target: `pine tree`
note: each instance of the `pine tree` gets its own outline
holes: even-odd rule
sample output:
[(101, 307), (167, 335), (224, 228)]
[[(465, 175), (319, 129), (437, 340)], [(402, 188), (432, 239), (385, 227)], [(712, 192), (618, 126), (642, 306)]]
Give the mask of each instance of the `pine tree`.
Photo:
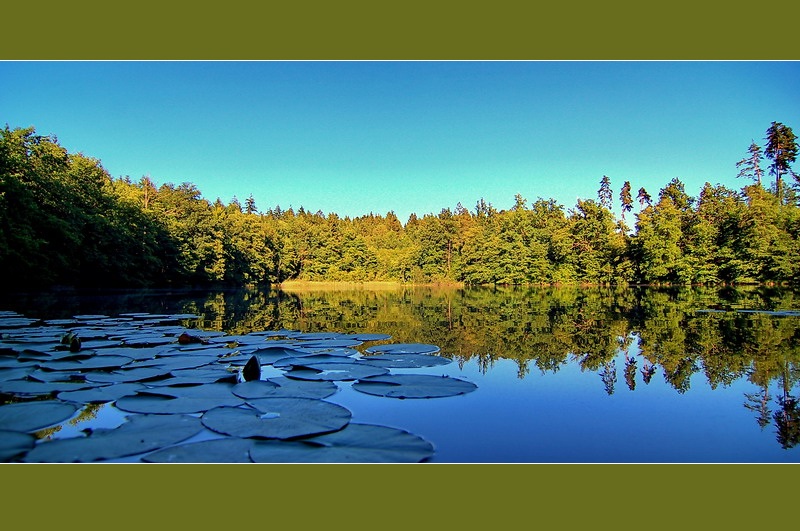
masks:
[(631, 186), (629, 181), (625, 181), (621, 190), (620, 195), (620, 199), (622, 208), (621, 213), (623, 221), (624, 220), (626, 212), (630, 212), (632, 209), (632, 205)]
[(648, 206), (652, 204), (652, 199), (650, 195), (643, 186), (641, 187), (638, 192), (637, 198), (639, 202), (642, 209), (645, 207), (645, 203)]
[(790, 171), (789, 164), (795, 161), (797, 154), (796, 136), (790, 127), (778, 122), (772, 122), (766, 133), (766, 137), (767, 143), (765, 151), (765, 156), (773, 160), (773, 162), (770, 168), (770, 173), (774, 175), (776, 179), (776, 192), (779, 198), (782, 199), (782, 177), (786, 172)]
[(613, 195), (611, 190), (611, 186), (609, 177), (604, 175), (600, 183), (600, 187), (598, 191), (599, 204), (610, 210), (612, 207)]
[(749, 155), (736, 163), (736, 167), (741, 169), (736, 177), (743, 177), (752, 178), (759, 186), (761, 183), (761, 179), (763, 171), (759, 164), (763, 158), (761, 147), (753, 141), (748, 149)]

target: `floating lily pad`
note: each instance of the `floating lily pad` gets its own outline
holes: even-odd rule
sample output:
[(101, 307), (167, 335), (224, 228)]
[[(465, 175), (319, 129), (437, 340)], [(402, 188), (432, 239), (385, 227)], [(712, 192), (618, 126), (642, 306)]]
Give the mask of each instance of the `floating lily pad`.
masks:
[(440, 349), (438, 346), (430, 344), (414, 343), (398, 343), (396, 344), (392, 344), (376, 345), (365, 349), (365, 352), (370, 353), (415, 354), (430, 354), (438, 352)]
[(384, 368), (355, 361), (351, 363), (319, 363), (300, 366), (295, 366), (284, 375), (289, 378), (308, 380), (343, 381), (356, 380), (372, 376), (377, 376), (386, 374), (390, 371)]
[(288, 439), (332, 432), (341, 429), (350, 422), (351, 412), (342, 406), (321, 400), (302, 398), (261, 398), (248, 400), (248, 404), (254, 409), (231, 407), (220, 407), (209, 410), (201, 418), (203, 425), (215, 432), (242, 438), (253, 437), (275, 439)]
[(330, 340), (300, 341), (294, 345), (306, 348), (336, 348), (351, 347), (361, 345), (363, 342), (353, 339), (334, 339)]
[(129, 417), (120, 427), (112, 429), (99, 429), (92, 431), (89, 436), (60, 439), (41, 442), (22, 459), (26, 462), (89, 462), (115, 459), (150, 451), (181, 442), (202, 431), (202, 425), (197, 417), (186, 415), (137, 415)]
[(399, 429), (376, 425), (350, 423), (340, 431), (297, 441), (255, 441), (250, 451), (253, 462), (266, 463), (416, 463), (429, 458), (435, 453), (433, 445), (421, 437)]
[(446, 376), (419, 375), (415, 374), (387, 375), (359, 379), (352, 385), (353, 389), (367, 394), (395, 398), (431, 398), (455, 396), (471, 392), (478, 388), (475, 384), (459, 379)]
[(233, 387), (232, 393), (245, 399), (260, 398), (287, 398), (291, 397), (315, 399), (324, 399), (336, 393), (339, 389), (335, 383), (328, 381), (297, 380), (284, 377), (277, 377), (264, 380), (240, 383)]
[(81, 346), (82, 349), (108, 349), (114, 347), (119, 347), (120, 341), (106, 340), (99, 339), (97, 340), (82, 341)]
[(244, 400), (230, 393), (233, 385), (218, 383), (188, 387), (161, 387), (145, 391), (141, 390), (134, 395), (123, 396), (115, 402), (116, 407), (124, 411), (139, 413), (164, 414), (177, 414), (200, 413), (221, 406), (235, 406), (243, 404)]
[(0, 461), (6, 462), (28, 451), (34, 447), (36, 439), (33, 435), (26, 433), (16, 431), (0, 430)]
[(148, 454), (142, 457), (142, 461), (152, 463), (252, 463), (249, 452), (255, 441), (251, 439), (229, 437), (225, 438), (201, 441), (168, 447)]
[(49, 400), (45, 401), (24, 402), (8, 404), (0, 406), (0, 429), (5, 430), (24, 432), (33, 432), (61, 422), (68, 419), (74, 415), (79, 408), (72, 404)]
[(122, 338), (124, 345), (134, 347), (151, 347), (165, 345), (178, 342), (176, 338), (163, 336), (149, 335), (151, 336), (129, 336)]
[(16, 368), (0, 368), (0, 381), (19, 380), (25, 379), (30, 373), (34, 372), (35, 369), (32, 367), (18, 367)]
[(139, 348), (129, 347), (112, 347), (103, 349), (103, 355), (117, 355), (132, 358), (133, 360), (140, 361), (148, 360), (152, 359), (168, 350), (168, 347), (143, 347)]
[(42, 382), (26, 380), (13, 380), (5, 382), (0, 382), (0, 393), (10, 394), (17, 396), (34, 396), (47, 395), (63, 391), (71, 391), (102, 386), (105, 383), (85, 382)]
[(184, 355), (182, 356), (172, 356), (160, 357), (155, 359), (137, 363), (135, 367), (151, 367), (163, 369), (170, 371), (182, 369), (187, 369), (200, 367), (211, 364), (217, 361), (217, 357), (213, 355), (206, 356), (196, 355), (194, 356)]
[(84, 360), (43, 362), (40, 366), (45, 369), (57, 371), (89, 370), (104, 369), (112, 369), (119, 368), (135, 360), (130, 357), (110, 355), (105, 356), (99, 355)]
[(92, 372), (84, 373), (84, 376), (87, 381), (102, 383), (119, 383), (144, 381), (152, 379), (165, 377), (170, 374), (170, 368), (154, 367), (137, 367), (133, 368), (109, 372)]
[(272, 365), (277, 368), (287, 368), (293, 366), (305, 366), (309, 364), (324, 363), (358, 363), (360, 360), (344, 356), (339, 356), (327, 354), (310, 354), (312, 355), (297, 357), (289, 357), (276, 360)]
[(297, 348), (290, 348), (283, 346), (278, 347), (260, 348), (252, 352), (249, 354), (257, 356), (262, 365), (272, 365), (275, 361), (289, 357), (295, 357), (309, 355), (313, 355), (313, 352), (307, 352)]
[(385, 368), (415, 368), (439, 366), (449, 364), (453, 360), (440, 356), (425, 354), (381, 354), (363, 357), (363, 361)]
[(30, 378), (40, 382), (68, 382), (73, 383), (77, 381), (85, 381), (85, 378), (78, 372), (57, 371), (35, 370), (29, 374)]
[(79, 403), (78, 404), (111, 402), (127, 395), (130, 395), (141, 389), (145, 389), (144, 385), (136, 383), (122, 383), (118, 384), (88, 389), (72, 391), (66, 391), (58, 393), (57, 398), (63, 401)]

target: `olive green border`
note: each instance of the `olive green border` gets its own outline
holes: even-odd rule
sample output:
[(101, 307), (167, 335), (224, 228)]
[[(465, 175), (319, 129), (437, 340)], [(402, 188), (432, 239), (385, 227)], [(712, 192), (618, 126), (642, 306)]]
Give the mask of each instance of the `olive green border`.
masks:
[(799, 57), (796, 27), (800, 6), (791, 2), (740, 7), (728, 1), (680, 0), (654, 3), (611, 0), (529, 3), (505, 0), (466, 2), (427, 0), (281, 2), (232, 0), (217, 3), (143, 0), (127, 3), (76, 0), (69, 2), (42, 0), (35, 2), (11, 2), (3, 5), (3, 44), (0, 48), (0, 59), (185, 60), (243, 60), (266, 59), (293, 60), (412, 60), (481, 60), (578, 59), (671, 60), (682, 59), (791, 60)]
[[(127, 523), (159, 527), (236, 526), (373, 525), (440, 522), (455, 526), (464, 523), (501, 529), (514, 524), (570, 530), (575, 524), (635, 528), (661, 522), (671, 526), (743, 526), (776, 522), (775, 514), (792, 513), (796, 465), (607, 465), (561, 464), (480, 465), (476, 464), (380, 465), (31, 465), (0, 464), (4, 518), (15, 525), (38, 522), (103, 526)], [(533, 3), (522, 9), (519, 2), (305, 2), (132, 2), (48, 2), (13, 2), (3, 6), (3, 43), (0, 60), (695, 60), (796, 60), (800, 54), (796, 35), (797, 5), (735, 7), (729, 2), (586, 2)]]

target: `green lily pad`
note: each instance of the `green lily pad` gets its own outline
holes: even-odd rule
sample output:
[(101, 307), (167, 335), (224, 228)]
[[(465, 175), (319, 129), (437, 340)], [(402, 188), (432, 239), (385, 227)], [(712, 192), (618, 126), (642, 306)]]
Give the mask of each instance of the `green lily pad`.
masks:
[(16, 431), (0, 430), (0, 461), (7, 462), (16, 457), (28, 451), (34, 447), (36, 439), (33, 435), (26, 433)]
[(131, 363), (133, 359), (128, 357), (112, 355), (98, 355), (85, 360), (45, 362), (39, 365), (45, 369), (57, 371), (87, 370), (106, 369), (115, 369)]
[(160, 387), (156, 389), (140, 390), (134, 395), (123, 396), (114, 403), (117, 408), (127, 412), (157, 414), (177, 414), (200, 413), (221, 406), (237, 406), (243, 404), (244, 400), (231, 393), (232, 385), (218, 383), (188, 387)]
[(144, 385), (136, 383), (119, 383), (121, 384), (111, 385), (89, 389), (70, 391), (66, 391), (58, 393), (57, 398), (62, 401), (80, 403), (78, 404), (111, 402), (124, 396), (132, 394), (141, 389), (145, 389)]
[(317, 381), (317, 380), (334, 381), (345, 381), (362, 379), (372, 376), (386, 375), (389, 371), (387, 369), (356, 361), (349, 363), (319, 363), (300, 366), (293, 366), (292, 369), (286, 372), (285, 376), (289, 378)]
[(357, 346), (362, 344), (361, 341), (350, 339), (333, 339), (331, 340), (326, 340), (304, 341), (295, 343), (295, 346), (306, 348), (340, 348)]
[(376, 354), (380, 353), (383, 354), (431, 354), (439, 352), (440, 348), (438, 346), (430, 344), (414, 343), (399, 343), (393, 344), (376, 345), (365, 349), (365, 353)]
[(137, 415), (129, 417), (120, 427), (112, 429), (99, 429), (92, 431), (89, 436), (53, 440), (40, 442), (22, 459), (26, 462), (92, 462), (119, 458), (151, 451), (184, 441), (202, 431), (202, 425), (197, 417), (186, 415)]
[(35, 371), (35, 367), (19, 367), (15, 368), (0, 368), (0, 381), (19, 380), (23, 380), (30, 374)]
[(364, 378), (360, 379), (352, 385), (353, 389), (367, 394), (395, 398), (431, 398), (455, 396), (468, 393), (478, 389), (476, 385), (461, 379), (444, 376), (420, 375), (414, 374), (388, 375)]
[(135, 367), (149, 367), (165, 369), (169, 372), (181, 369), (188, 369), (200, 367), (214, 363), (219, 359), (214, 355), (183, 355), (181, 356), (171, 356), (161, 357), (151, 360), (137, 363)]
[(416, 463), (432, 457), (435, 452), (433, 445), (424, 439), (404, 430), (376, 425), (351, 423), (340, 431), (297, 441), (255, 441), (250, 451), (251, 460), (260, 463)]
[(278, 347), (260, 348), (250, 353), (251, 354), (257, 356), (262, 365), (270, 365), (278, 360), (290, 357), (309, 356), (314, 354), (314, 352), (304, 351), (301, 349), (295, 348), (291, 348), (284, 346)]
[(35, 396), (48, 395), (63, 391), (71, 391), (102, 386), (107, 384), (92, 382), (43, 382), (24, 380), (13, 380), (5, 382), (0, 382), (0, 393), (10, 394), (16, 396)]
[(363, 357), (363, 361), (385, 368), (416, 368), (440, 366), (452, 363), (452, 360), (441, 356), (426, 354), (380, 354)]
[(168, 447), (148, 454), (142, 457), (142, 461), (150, 463), (252, 463), (249, 452), (255, 441), (250, 439), (231, 437), (224, 438), (201, 441)]
[(330, 381), (296, 380), (284, 377), (275, 377), (267, 380), (263, 380), (240, 383), (233, 387), (232, 393), (245, 399), (260, 398), (291, 398), (289, 397), (316, 399), (323, 399), (333, 395), (339, 390), (338, 386)]
[(24, 432), (33, 432), (59, 423), (72, 417), (78, 409), (76, 405), (57, 401), (44, 401), (24, 402), (8, 404), (0, 406), (0, 430), (6, 430)]
[(344, 356), (338, 356), (327, 354), (310, 354), (312, 355), (297, 357), (289, 357), (276, 360), (272, 365), (277, 368), (286, 368), (294, 366), (305, 366), (309, 364), (324, 363), (356, 363), (360, 360)]
[(155, 367), (137, 367), (118, 371), (106, 372), (95, 372), (83, 373), (87, 381), (102, 383), (120, 383), (144, 381), (152, 379), (165, 377), (170, 374), (169, 368)]
[(342, 406), (321, 400), (302, 398), (261, 398), (248, 400), (251, 409), (234, 407), (220, 407), (207, 411), (201, 418), (203, 425), (215, 432), (236, 437), (246, 438), (250, 437), (274, 439), (289, 439), (332, 432), (341, 429), (349, 423), (352, 413)]

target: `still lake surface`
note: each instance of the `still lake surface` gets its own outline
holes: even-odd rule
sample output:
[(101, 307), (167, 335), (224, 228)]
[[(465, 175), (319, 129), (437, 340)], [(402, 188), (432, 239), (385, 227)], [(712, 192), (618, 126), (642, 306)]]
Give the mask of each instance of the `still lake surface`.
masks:
[[(307, 332), (380, 333), (392, 335), (386, 343), (430, 343), (454, 362), (433, 368), (395, 369), (391, 372), (448, 375), (476, 383), (478, 390), (464, 395), (442, 398), (400, 400), (357, 393), (350, 382), (337, 382), (339, 391), (327, 400), (350, 409), (353, 421), (405, 429), (433, 443), (436, 452), (431, 463), (800, 463), (800, 291), (765, 287), (715, 288), (439, 288), (395, 286), (383, 289), (209, 290), (151, 290), (96, 292), (57, 292), (0, 296), (0, 309), (44, 319), (62, 319), (81, 314), (115, 315), (136, 312), (197, 314), (188, 326), (234, 334), (285, 329)], [(82, 429), (119, 426), (126, 414), (106, 403), (78, 422), (66, 422), (48, 433), (48, 437), (75, 437)], [(283, 374), (279, 369), (264, 366), (264, 378)], [(354, 347), (361, 351), (376, 342)]]

